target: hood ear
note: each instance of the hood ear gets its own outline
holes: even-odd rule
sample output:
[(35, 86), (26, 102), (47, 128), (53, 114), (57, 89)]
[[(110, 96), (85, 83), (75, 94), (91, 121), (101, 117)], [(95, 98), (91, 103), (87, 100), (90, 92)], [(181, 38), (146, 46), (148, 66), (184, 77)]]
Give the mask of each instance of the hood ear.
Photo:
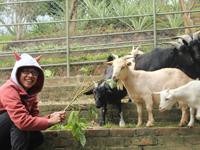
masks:
[(13, 53), (17, 62), (18, 61), (22, 58), (20, 56), (17, 52), (13, 52)]
[(39, 62), (42, 56), (43, 55), (38, 55), (40, 56), (35, 57), (35, 59), (38, 63)]

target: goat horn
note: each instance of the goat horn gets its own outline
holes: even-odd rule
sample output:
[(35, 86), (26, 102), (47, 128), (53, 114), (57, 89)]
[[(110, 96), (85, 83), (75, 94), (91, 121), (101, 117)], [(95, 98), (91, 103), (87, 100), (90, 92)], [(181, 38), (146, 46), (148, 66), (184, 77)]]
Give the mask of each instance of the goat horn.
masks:
[(181, 44), (182, 45), (184, 45), (184, 43), (183, 39), (179, 38), (178, 40), (177, 38), (177, 42)]
[(139, 54), (143, 54), (145, 53), (139, 50), (140, 46), (140, 45), (136, 48), (134, 48), (134, 45), (131, 52), (131, 55), (135, 56), (135, 55)]
[(115, 54), (111, 54), (115, 59), (119, 58), (119, 56)]
[(134, 44), (132, 47), (132, 51), (136, 50), (135, 49)]
[(98, 82), (97, 84), (94, 80), (93, 82), (95, 89), (98, 85)]
[(135, 48), (134, 45), (133, 45), (131, 53), (131, 55), (134, 55), (138, 53), (139, 49), (139, 47)]
[(193, 39), (199, 39), (200, 38), (199, 34), (200, 36), (200, 31), (196, 31), (198, 32), (193, 33)]
[(183, 45), (178, 42), (170, 41), (172, 42), (165, 42), (166, 44), (170, 44), (174, 46), (178, 49)]
[[(191, 42), (192, 41), (192, 37), (191, 36), (186, 34), (186, 35), (177, 36), (177, 38), (181, 38), (182, 40), (186, 41), (187, 44)], [(184, 45), (184, 42), (183, 43)]]
[(110, 62), (105, 62), (105, 64), (110, 65), (114, 64), (113, 63), (113, 61), (108, 61)]

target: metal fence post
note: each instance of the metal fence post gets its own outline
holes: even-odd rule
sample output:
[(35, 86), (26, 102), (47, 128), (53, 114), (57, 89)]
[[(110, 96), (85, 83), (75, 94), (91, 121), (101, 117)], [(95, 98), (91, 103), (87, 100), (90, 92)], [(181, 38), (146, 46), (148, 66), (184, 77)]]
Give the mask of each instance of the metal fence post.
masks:
[(70, 34), (69, 36), (69, 18), (70, 20), (69, 15), (69, 0), (66, 0), (66, 5), (65, 10), (66, 8), (65, 13), (65, 21), (66, 35), (66, 49), (67, 63), (67, 77), (71, 76), (70, 75), (70, 63), (69, 59), (70, 55), (69, 57), (70, 53), (69, 38)]
[(156, 48), (157, 44), (157, 32), (156, 19), (156, 14), (157, 16), (156, 11), (156, 0), (153, 0), (153, 28), (154, 42), (154, 48)]

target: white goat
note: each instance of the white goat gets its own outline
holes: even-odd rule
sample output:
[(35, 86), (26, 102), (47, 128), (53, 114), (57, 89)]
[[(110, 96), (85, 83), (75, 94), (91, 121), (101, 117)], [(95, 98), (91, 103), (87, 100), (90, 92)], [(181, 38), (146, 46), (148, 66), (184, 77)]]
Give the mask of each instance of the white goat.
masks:
[(182, 101), (188, 104), (190, 108), (190, 120), (188, 124), (188, 127), (192, 127), (194, 126), (195, 114), (195, 110), (197, 110), (196, 113), (196, 119), (200, 120), (200, 81), (194, 80), (195, 81), (191, 81), (188, 83), (175, 89), (168, 90), (164, 90), (160, 92), (156, 92), (155, 94), (160, 94), (160, 103), (159, 107), (160, 111), (163, 111), (171, 109), (174, 104), (178, 101)]
[[(153, 92), (157, 92), (160, 91), (165, 88), (175, 88), (177, 87), (185, 84), (192, 80), (191, 78), (190, 78), (184, 73), (181, 70), (173, 68), (167, 68), (155, 71), (149, 72), (151, 71), (134, 70), (129, 67), (131, 63), (126, 61), (126, 59), (122, 58), (117, 58), (119, 59), (115, 59), (113, 62), (109, 62), (113, 65), (113, 73), (112, 78), (115, 80), (121, 80), (124, 86), (127, 90), (129, 96), (135, 103), (137, 108), (138, 118), (137, 126), (141, 126), (142, 122), (142, 103), (145, 103), (148, 114), (148, 120), (146, 125), (147, 127), (152, 126), (153, 126), (154, 120), (152, 112), (153, 104), (157, 102), (158, 105), (159, 103), (159, 98), (153, 97)], [(187, 123), (186, 114), (187, 108), (188, 108), (186, 104), (181, 103), (180, 105), (182, 110), (182, 115), (181, 120), (179, 125), (183, 126)]]

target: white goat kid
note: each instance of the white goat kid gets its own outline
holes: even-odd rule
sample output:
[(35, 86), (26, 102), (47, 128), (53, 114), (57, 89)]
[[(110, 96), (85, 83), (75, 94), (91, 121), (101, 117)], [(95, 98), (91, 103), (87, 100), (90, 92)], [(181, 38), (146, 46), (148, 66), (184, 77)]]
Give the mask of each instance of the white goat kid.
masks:
[[(135, 102), (137, 109), (138, 115), (138, 119), (137, 126), (141, 126), (142, 122), (142, 103), (146, 104), (146, 108), (148, 113), (148, 120), (146, 126), (148, 127), (153, 126), (154, 120), (152, 112), (153, 104), (155, 103), (159, 104), (159, 98), (156, 99), (153, 95), (153, 92), (157, 92), (160, 91), (165, 88), (175, 88), (177, 87), (185, 84), (192, 80), (191, 78), (190, 78), (184, 73), (180, 70), (175, 68), (168, 68), (162, 69), (155, 71), (150, 72), (150, 71), (135, 70), (130, 68), (135, 68), (129, 66), (130, 64), (134, 65), (134, 63), (127, 62), (126, 59), (122, 58), (117, 58), (119, 59), (115, 59), (112, 63), (113, 67), (113, 73), (112, 78), (115, 80), (121, 80), (124, 86), (127, 90), (129, 97)], [(182, 115), (181, 120), (179, 126), (183, 126), (185, 125), (187, 121), (186, 117), (187, 105), (181, 103), (180, 105), (182, 110)]]
[(160, 92), (156, 92), (155, 94), (160, 94), (160, 103), (159, 107), (160, 111), (170, 110), (174, 104), (178, 101), (182, 101), (188, 104), (190, 108), (190, 120), (188, 124), (188, 127), (193, 127), (194, 125), (195, 117), (195, 109), (196, 111), (196, 119), (200, 120), (200, 81), (195, 80), (186, 84), (175, 89), (168, 90), (164, 90)]

